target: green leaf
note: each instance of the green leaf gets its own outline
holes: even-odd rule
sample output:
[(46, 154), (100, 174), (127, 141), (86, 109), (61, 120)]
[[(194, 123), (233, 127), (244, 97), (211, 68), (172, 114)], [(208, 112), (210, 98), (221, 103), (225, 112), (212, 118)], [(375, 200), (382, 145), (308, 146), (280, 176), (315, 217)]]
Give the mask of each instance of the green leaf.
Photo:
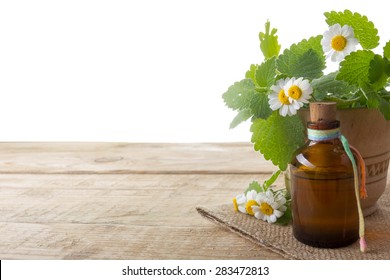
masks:
[(360, 86), (361, 85), (369, 82), (369, 74), (370, 64), (375, 55), (372, 51), (366, 50), (360, 50), (353, 52), (346, 57), (340, 64), (340, 68), (339, 73), (336, 78), (336, 79), (344, 81), (352, 85)]
[(252, 114), (256, 118), (261, 118), (265, 119), (269, 117), (272, 113), (272, 111), (270, 108), (268, 101), (268, 96), (266, 93), (256, 92), (258, 93), (254, 94), (252, 99), (251, 100), (250, 107)]
[(241, 110), (249, 108), (254, 94), (256, 94), (255, 86), (253, 80), (249, 79), (245, 79), (235, 83), (231, 86), (228, 89), (222, 96), (225, 103), (228, 107), (234, 110)]
[(304, 132), (304, 127), (300, 119), (297, 115), (283, 117), (279, 115), (278, 111), (276, 111), (267, 119), (255, 119), (251, 127), (252, 136), (251, 140), (254, 145), (254, 149), (261, 152), (266, 160), (270, 160), (282, 170), (287, 169), (287, 164), (291, 161), (293, 154), (297, 148), (301, 146), (304, 142), (305, 137)]
[(290, 64), (284, 69), (280, 69), (282, 73), (287, 74), (292, 77), (303, 77), (308, 79), (319, 78), (323, 73), (322, 71), (325, 67), (323, 59), (315, 52), (311, 49), (310, 49), (298, 58), (295, 62)]
[(347, 24), (353, 28), (355, 37), (358, 39), (361, 45), (365, 49), (373, 49), (379, 45), (379, 40), (378, 31), (375, 27), (373, 23), (365, 16), (363, 16), (358, 13), (353, 13), (348, 10), (343, 11), (345, 12), (337, 12), (333, 11), (324, 13), (326, 18), (326, 22), (330, 25), (334, 25), (334, 24), (338, 23), (342, 26)]
[(385, 58), (390, 59), (390, 41), (388, 41), (384, 47), (383, 49), (384, 51), (384, 57), (387, 57)]
[(254, 79), (256, 69), (258, 65), (254, 64), (252, 64), (251, 63), (250, 68), (247, 72), (246, 71), (245, 78), (250, 79), (254, 80), (252, 81), (255, 82), (255, 77)]
[(264, 192), (264, 190), (262, 186), (256, 181), (253, 181), (253, 182), (249, 184), (248, 188), (244, 192), (246, 196), (247, 192), (254, 190), (258, 193), (260, 192)]
[(260, 87), (265, 87), (270, 88), (275, 83), (276, 69), (276, 58), (275, 56), (269, 59), (268, 59), (261, 64), (256, 67), (254, 75), (255, 83)]
[(251, 68), (247, 73), (247, 77), (252, 77), (253, 72), (253, 77), (256, 88), (258, 90), (256, 94), (253, 95), (250, 101), (250, 108), (255, 118), (266, 118), (271, 115), (272, 111), (269, 106), (268, 101), (268, 96), (269, 88), (273, 85), (275, 81), (276, 71), (276, 57), (272, 57), (271, 59), (268, 59), (260, 65), (257, 65)]
[(254, 64), (250, 65), (250, 69), (246, 72), (245, 77), (245, 78), (250, 79), (252, 79), (256, 87), (265, 91), (267, 91), (266, 87), (267, 88), (269, 88), (275, 83), (276, 71), (276, 57), (274, 56), (273, 58), (267, 59), (260, 65), (258, 65)]
[(389, 92), (385, 89), (378, 92), (378, 94), (385, 100), (390, 102), (390, 92)]
[(379, 55), (375, 55), (373, 59), (372, 59), (370, 63), (369, 74), (369, 79), (370, 83), (374, 89), (378, 90), (382, 88), (387, 84), (387, 80), (389, 76), (386, 70), (390, 68), (390, 64), (387, 58)]
[(258, 193), (267, 191), (267, 190), (277, 179), (281, 173), (282, 171), (280, 170), (278, 170), (274, 172), (273, 173), (269, 179), (267, 179), (261, 186), (257, 181), (253, 181), (245, 191), (245, 195), (248, 191), (254, 190)]
[(378, 96), (376, 92), (372, 89), (368, 83), (364, 84), (363, 84), (360, 90), (361, 90), (363, 94), (366, 99), (366, 104), (367, 108), (379, 108), (380, 101)]
[(249, 109), (245, 109), (241, 111), (240, 111), (233, 120), (230, 125), (230, 129), (232, 129), (236, 127), (241, 123), (249, 119), (253, 114), (251, 110)]
[(321, 41), (322, 36), (318, 36), (316, 37), (312, 37), (308, 40), (303, 40), (297, 44), (293, 44), (289, 49), (284, 50), (283, 54), (280, 55), (277, 61), (277, 68), (280, 73), (286, 75), (290, 77), (302, 77), (310, 79), (318, 78), (323, 74), (322, 70), (325, 69), (325, 59), (320, 41)]
[(390, 102), (389, 102), (385, 100), (381, 97), (380, 98), (380, 104), (379, 109), (383, 115), (386, 120), (390, 120)]
[(272, 111), (269, 106), (268, 101), (268, 96), (267, 92), (261, 92), (257, 91), (253, 80), (248, 78), (237, 82), (228, 88), (228, 91), (223, 94), (223, 98), (226, 105), (230, 108), (234, 110), (238, 110), (239, 114), (235, 117), (230, 126), (230, 128), (233, 128), (253, 115), (257, 118), (266, 118), (271, 115)]
[(261, 32), (259, 34), (260, 44), (260, 48), (266, 60), (267, 59), (278, 55), (281, 47), (278, 43), (278, 36), (276, 35), (277, 29), (273, 28), (270, 34), (270, 23), (268, 20), (265, 24), (265, 33)]
[(386, 120), (390, 120), (390, 102), (383, 98), (377, 91), (372, 88), (368, 87), (370, 86), (365, 86), (363, 92), (364, 90), (364, 93), (367, 98), (367, 107), (370, 108), (378, 108), (381, 112)]
[(350, 85), (346, 82), (340, 80), (336, 80), (336, 75), (337, 77), (338, 72), (333, 72), (323, 76), (321, 78), (315, 79), (310, 83), (313, 89), (313, 95), (316, 101), (322, 101), (330, 97), (330, 96), (335, 97), (339, 97), (348, 93), (357, 91), (357, 86)]
[(319, 35), (314, 37), (310, 37), (309, 39), (305, 39), (301, 41), (296, 44), (291, 45), (289, 49), (284, 50), (283, 54), (281, 54), (281, 56), (292, 53), (296, 56), (302, 55), (302, 54), (306, 52), (310, 49), (313, 49), (318, 55), (322, 56), (324, 55), (323, 50), (321, 43), (322, 35)]

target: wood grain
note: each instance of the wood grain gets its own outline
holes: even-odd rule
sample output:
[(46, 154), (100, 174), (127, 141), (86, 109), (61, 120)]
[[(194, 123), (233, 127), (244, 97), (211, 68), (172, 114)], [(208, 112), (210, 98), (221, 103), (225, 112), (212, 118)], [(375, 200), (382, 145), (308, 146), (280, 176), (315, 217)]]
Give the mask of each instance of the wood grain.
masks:
[(253, 145), (249, 143), (201, 143), (185, 144), (131, 143), (51, 143), (0, 143), (0, 173), (28, 173), (33, 174), (37, 173), (48, 174), (132, 174), (136, 173), (143, 174), (190, 174), (194, 173), (229, 174), (265, 174), (273, 172), (276, 168), (262, 158), (261, 154), (253, 150)]
[[(253, 163), (263, 166), (268, 164), (255, 156), (249, 161), (251, 166), (246, 169), (247, 162), (244, 155), (249, 152), (247, 144), (147, 144), (69, 143), (0, 143), (0, 151), (6, 153), (0, 163), (0, 259), (281, 259), (278, 254), (256, 245), (236, 235), (209, 222), (198, 214), (194, 207), (202, 205), (217, 205), (230, 201), (233, 196), (239, 193), (253, 180), (264, 180), (273, 169), (271, 165), (256, 172)], [(115, 161), (103, 160), (122, 156), (124, 160)]]

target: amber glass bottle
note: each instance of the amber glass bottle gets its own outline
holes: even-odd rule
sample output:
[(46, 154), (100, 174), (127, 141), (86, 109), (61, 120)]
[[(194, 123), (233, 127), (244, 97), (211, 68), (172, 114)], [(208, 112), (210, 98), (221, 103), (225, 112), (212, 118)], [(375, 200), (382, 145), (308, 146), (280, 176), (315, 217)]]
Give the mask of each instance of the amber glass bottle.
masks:
[(308, 245), (317, 247), (332, 248), (346, 246), (356, 241), (359, 236), (359, 222), (354, 185), (353, 169), (350, 161), (339, 138), (339, 131), (340, 123), (335, 119), (336, 107), (335, 103), (313, 103), (310, 108), (311, 112), (311, 121), (307, 124), (309, 140), (302, 148), (298, 150), (290, 166), (291, 187), (293, 222), (293, 232), (296, 239)]

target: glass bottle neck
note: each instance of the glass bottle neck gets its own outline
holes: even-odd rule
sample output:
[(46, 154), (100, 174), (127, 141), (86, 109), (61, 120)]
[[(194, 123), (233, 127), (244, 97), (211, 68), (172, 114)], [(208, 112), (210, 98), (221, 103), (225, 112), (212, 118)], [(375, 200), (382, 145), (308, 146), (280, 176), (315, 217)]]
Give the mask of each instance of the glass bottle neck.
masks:
[(324, 141), (331, 140), (337, 138), (341, 135), (340, 130), (340, 128), (338, 128), (327, 130), (321, 130), (309, 129), (308, 127), (308, 139), (314, 141)]
[(341, 134), (340, 129), (340, 125), (339, 121), (335, 121), (331, 122), (309, 122), (307, 125), (307, 129), (308, 139), (314, 141), (326, 141), (338, 138)]

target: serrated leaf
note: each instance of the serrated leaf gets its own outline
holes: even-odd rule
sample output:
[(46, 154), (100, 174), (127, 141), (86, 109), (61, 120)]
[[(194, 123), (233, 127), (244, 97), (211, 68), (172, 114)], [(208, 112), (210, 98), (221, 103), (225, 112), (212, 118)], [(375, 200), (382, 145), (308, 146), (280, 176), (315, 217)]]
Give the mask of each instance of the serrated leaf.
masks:
[(289, 66), (284, 69), (285, 73), (292, 77), (303, 77), (308, 79), (312, 79), (316, 78), (321, 77), (323, 73), (322, 70), (326, 68), (323, 60), (314, 50), (310, 49), (298, 58), (295, 62), (290, 64)]
[(322, 36), (318, 36), (316, 37), (312, 37), (308, 40), (303, 40), (297, 44), (293, 44), (289, 49), (284, 50), (283, 54), (280, 55), (277, 61), (277, 68), (280, 73), (286, 75), (290, 77), (302, 77), (310, 79), (321, 77), (323, 69), (325, 69), (325, 59), (320, 41)]
[(258, 193), (260, 192), (264, 192), (264, 190), (262, 186), (256, 181), (251, 182), (248, 187), (244, 192), (246, 196), (247, 192), (254, 190)]
[(228, 107), (234, 110), (240, 110), (247, 109), (250, 107), (253, 96), (256, 92), (254, 82), (250, 79), (245, 79), (235, 83), (231, 86), (228, 89), (222, 96), (225, 103)]
[(333, 11), (324, 13), (326, 18), (326, 22), (330, 25), (334, 25), (334, 24), (338, 23), (342, 26), (344, 25), (348, 25), (352, 27), (354, 31), (355, 36), (359, 41), (361, 45), (364, 49), (373, 49), (379, 45), (379, 40), (378, 31), (375, 27), (373, 23), (365, 16), (363, 16), (358, 13), (353, 13), (349, 10), (345, 10), (344, 12), (337, 12)]
[(291, 45), (289, 49), (284, 50), (283, 54), (280, 54), (284, 56), (286, 52), (291, 52), (296, 55), (300, 55), (308, 51), (309, 49), (313, 49), (316, 53), (320, 55), (324, 55), (323, 50), (321, 43), (322, 35), (317, 35), (319, 36), (311, 37), (308, 39), (304, 39), (301, 41), (295, 44)]
[(268, 97), (267, 93), (263, 92), (258, 92), (254, 83), (252, 79), (245, 79), (235, 83), (229, 87), (228, 91), (223, 94), (223, 98), (227, 106), (232, 109), (240, 112), (237, 115), (230, 124), (230, 128), (233, 128), (253, 116), (256, 118), (266, 118), (271, 115), (272, 111), (269, 106), (268, 101)]
[(250, 68), (247, 72), (246, 71), (245, 78), (250, 79), (252, 79), (254, 83), (255, 81), (255, 72), (258, 65), (254, 64), (252, 64), (251, 63)]
[(336, 98), (349, 93), (357, 91), (357, 87), (340, 80), (336, 80), (336, 75), (337, 77), (338, 72), (333, 72), (323, 76), (321, 78), (315, 79), (310, 83), (313, 89), (313, 95), (316, 101), (322, 101), (331, 96)]
[(345, 58), (340, 64), (340, 68), (339, 73), (336, 78), (336, 79), (344, 81), (352, 85), (360, 86), (361, 85), (369, 82), (369, 70), (371, 61), (375, 55), (372, 51), (366, 50), (359, 50), (352, 53), (345, 57)]
[(273, 28), (270, 33), (270, 23), (268, 20), (265, 24), (265, 33), (261, 32), (259, 34), (260, 44), (260, 48), (266, 60), (267, 59), (278, 55), (281, 47), (278, 43), (278, 36), (276, 35), (277, 29)]
[(232, 129), (236, 127), (243, 122), (249, 119), (253, 115), (251, 110), (249, 109), (245, 109), (241, 111), (240, 111), (233, 120), (230, 125), (230, 129)]
[(276, 58), (275, 56), (269, 59), (268, 59), (261, 64), (257, 66), (255, 70), (254, 77), (256, 84), (260, 87), (265, 87), (269, 88), (275, 83), (276, 69)]
[(387, 73), (387, 70), (390, 66), (390, 64), (387, 58), (379, 55), (375, 55), (373, 59), (372, 59), (370, 63), (369, 74), (369, 81), (373, 88), (377, 90), (381, 89), (382, 88), (387, 84), (387, 80), (389, 76)]
[(268, 96), (266, 93), (258, 92), (254, 94), (251, 100), (250, 108), (253, 116), (256, 118), (263, 118), (263, 119), (267, 118), (272, 114), (272, 110), (270, 108), (268, 101)]
[(270, 160), (282, 170), (286, 169), (288, 164), (291, 160), (293, 154), (297, 148), (301, 146), (304, 142), (305, 137), (304, 132), (304, 127), (298, 115), (282, 117), (276, 110), (268, 119), (255, 119), (251, 127), (252, 136), (251, 140), (254, 145), (254, 149), (261, 152), (266, 160)]
[(384, 57), (387, 57), (385, 58), (390, 59), (390, 41), (388, 41), (384, 47), (383, 49), (384, 51)]

